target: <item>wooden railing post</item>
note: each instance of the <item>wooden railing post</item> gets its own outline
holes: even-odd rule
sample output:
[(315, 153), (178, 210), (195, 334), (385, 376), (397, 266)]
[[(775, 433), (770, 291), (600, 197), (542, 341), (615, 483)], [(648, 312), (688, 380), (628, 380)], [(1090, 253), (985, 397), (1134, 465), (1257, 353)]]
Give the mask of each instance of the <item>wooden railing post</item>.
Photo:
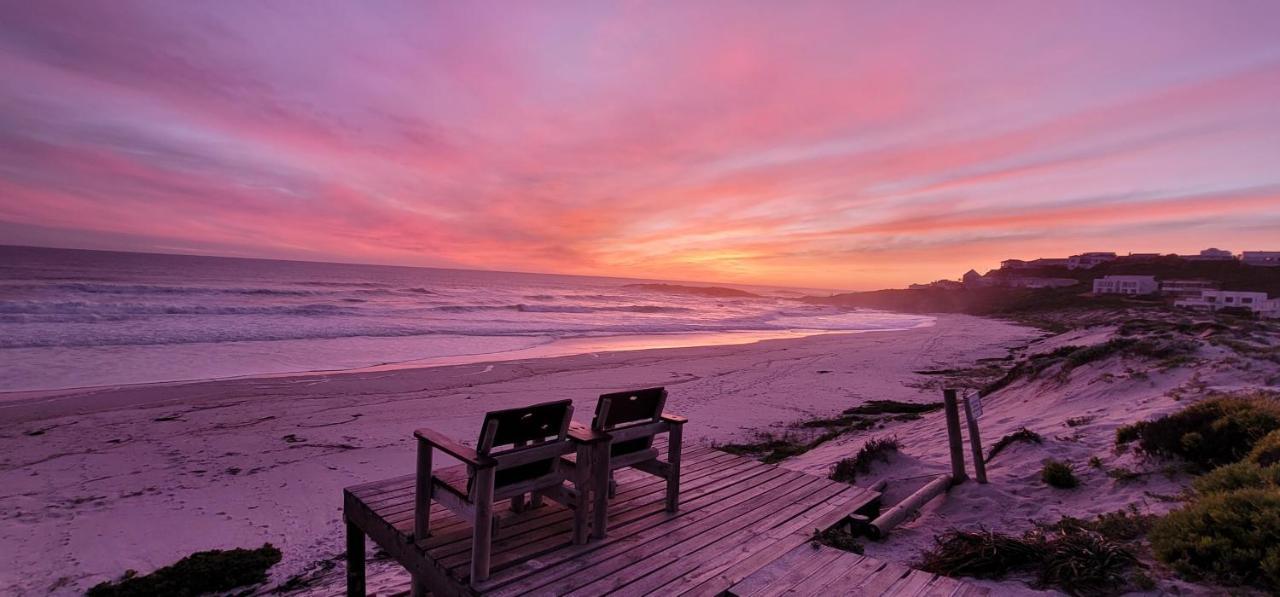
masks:
[(433, 445), (426, 441), (419, 438), (418, 446), (415, 488), (415, 500), (414, 504), (415, 512), (413, 536), (414, 541), (420, 543), (425, 541), (430, 532), (429, 525), (429, 520), (432, 498), (431, 494)]
[(963, 445), (959, 416), (959, 408), (956, 389), (945, 389), (944, 394), (944, 407), (948, 436), (952, 469), (951, 478), (951, 484), (957, 484), (961, 483), (968, 479), (964, 464)]

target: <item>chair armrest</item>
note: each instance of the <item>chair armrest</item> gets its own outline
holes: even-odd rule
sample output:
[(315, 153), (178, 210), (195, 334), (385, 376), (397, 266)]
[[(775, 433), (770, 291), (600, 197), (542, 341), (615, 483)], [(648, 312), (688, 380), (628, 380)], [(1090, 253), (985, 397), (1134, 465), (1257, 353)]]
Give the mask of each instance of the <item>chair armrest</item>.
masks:
[(496, 461), (490, 458), (481, 456), (472, 448), (466, 446), (434, 430), (424, 428), (415, 430), (414, 435), (420, 440), (474, 467), (487, 467), (496, 465)]
[(682, 416), (664, 412), (660, 415), (660, 420), (673, 424), (682, 424), (687, 423), (688, 419)]
[(585, 425), (574, 421), (570, 423), (567, 433), (570, 440), (577, 443), (593, 444), (608, 440), (610, 436), (606, 433), (592, 429)]

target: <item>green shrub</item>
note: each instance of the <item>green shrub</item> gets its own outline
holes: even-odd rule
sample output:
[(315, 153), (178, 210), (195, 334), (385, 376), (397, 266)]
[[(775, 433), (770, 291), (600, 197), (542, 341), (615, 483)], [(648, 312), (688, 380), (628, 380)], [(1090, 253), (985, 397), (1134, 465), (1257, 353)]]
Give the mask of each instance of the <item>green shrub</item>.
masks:
[(1142, 514), (1134, 504), (1127, 509), (1101, 514), (1092, 519), (1082, 519), (1066, 516), (1053, 525), (1043, 526), (1043, 529), (1064, 532), (1079, 530), (1094, 532), (1109, 540), (1120, 542), (1132, 542), (1145, 535), (1150, 529), (1153, 522), (1157, 517), (1149, 514)]
[(1043, 546), (1025, 541), (1020, 538), (980, 528), (976, 530), (966, 530), (952, 529), (935, 538), (935, 548), (923, 553), (918, 567), (924, 571), (947, 576), (966, 576), (980, 578), (1002, 578), (1012, 571), (1033, 565), (1042, 560)]
[(848, 483), (854, 483), (858, 474), (870, 472), (872, 464), (877, 460), (888, 462), (890, 453), (896, 453), (901, 446), (895, 437), (874, 439), (866, 442), (854, 457), (842, 459), (833, 466), (829, 478), (833, 480)]
[(1024, 427), (1016, 431), (1003, 437), (993, 445), (992, 449), (987, 454), (985, 461), (989, 462), (999, 453), (1011, 445), (1018, 442), (1023, 442), (1039, 444), (1043, 443), (1043, 438), (1037, 433), (1029, 430)]
[(1117, 430), (1117, 444), (1123, 444), (1136, 441), (1143, 451), (1151, 454), (1180, 457), (1206, 470), (1243, 459), (1265, 435), (1280, 428), (1280, 406), (1274, 400), (1261, 396), (1224, 396), (1205, 400), (1172, 414), (1150, 421), (1140, 422)]
[(964, 531), (952, 529), (935, 538), (935, 547), (923, 553), (917, 567), (928, 572), (950, 576), (964, 576), (999, 579), (1013, 572), (1036, 572), (1041, 585), (1057, 587), (1071, 594), (1104, 594), (1117, 592), (1130, 583), (1128, 575), (1138, 560), (1127, 547), (1083, 526), (1065, 520), (1056, 524), (1040, 527), (1017, 537), (982, 529)]
[(1072, 594), (1103, 594), (1127, 584), (1127, 573), (1138, 560), (1133, 553), (1124, 546), (1110, 540), (1096, 532), (1067, 530), (1042, 538), (1043, 556), (1039, 570), (1039, 580), (1042, 585), (1060, 587)]
[(1280, 462), (1280, 429), (1270, 433), (1254, 444), (1253, 448), (1248, 455), (1247, 460), (1263, 467), (1269, 466)]
[(1280, 489), (1242, 489), (1234, 491), (1205, 495), (1182, 509), (1173, 512), (1156, 522), (1150, 535), (1151, 544), (1156, 557), (1190, 580), (1208, 579), (1228, 585), (1254, 585), (1273, 591), (1280, 589)]
[(86, 593), (88, 597), (138, 597), (162, 595), (177, 597), (188, 597), (228, 591), (235, 588), (264, 583), (267, 579), (267, 571), (281, 560), (282, 555), (279, 549), (268, 543), (257, 549), (214, 550), (194, 553), (171, 565), (144, 576), (136, 576), (131, 570), (118, 582), (103, 582), (91, 588)]
[(841, 526), (837, 526), (821, 531), (815, 528), (812, 538), (813, 542), (849, 552), (860, 554), (864, 552), (863, 546), (854, 534), (847, 528)]
[(1256, 489), (1280, 486), (1280, 465), (1261, 467), (1253, 462), (1244, 461), (1222, 466), (1193, 480), (1193, 487), (1199, 494), (1206, 494), (1226, 492), (1242, 489)]
[(1048, 460), (1043, 467), (1041, 475), (1042, 481), (1053, 487), (1063, 489), (1068, 489), (1077, 487), (1080, 484), (1070, 464), (1064, 462), (1053, 460)]

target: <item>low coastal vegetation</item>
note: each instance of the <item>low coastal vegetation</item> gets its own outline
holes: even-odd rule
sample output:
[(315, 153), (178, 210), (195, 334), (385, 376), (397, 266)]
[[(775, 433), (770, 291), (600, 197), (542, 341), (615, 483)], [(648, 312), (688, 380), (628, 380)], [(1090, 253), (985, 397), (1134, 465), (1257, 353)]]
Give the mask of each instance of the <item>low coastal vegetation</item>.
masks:
[(1193, 362), (1197, 349), (1197, 343), (1183, 338), (1171, 337), (1150, 337), (1141, 339), (1132, 337), (1117, 337), (1102, 343), (1088, 346), (1067, 345), (1048, 352), (1034, 354), (1017, 363), (1002, 376), (989, 384), (982, 390), (983, 394), (993, 393), (1023, 379), (1037, 379), (1045, 372), (1056, 367), (1056, 379), (1062, 381), (1074, 370), (1083, 366), (1113, 358), (1124, 358), (1154, 360), (1160, 369), (1170, 369)]
[(863, 446), (853, 457), (840, 460), (832, 468), (829, 478), (833, 480), (853, 484), (859, 474), (869, 473), (875, 461), (888, 462), (890, 455), (897, 453), (900, 449), (900, 445), (896, 437), (873, 439), (867, 442)]
[(1128, 589), (1150, 589), (1152, 582), (1142, 569), (1133, 542), (1145, 532), (1151, 519), (1134, 511), (1119, 511), (1088, 520), (1066, 517), (1051, 525), (1039, 525), (1019, 537), (982, 528), (968, 530), (952, 529), (937, 537), (933, 548), (924, 552), (917, 566), (923, 570), (944, 575), (999, 579), (1012, 575), (1030, 575), (1039, 587), (1059, 589), (1074, 595), (1094, 595), (1117, 594)]
[(764, 463), (775, 463), (809, 451), (826, 442), (848, 433), (864, 430), (889, 422), (917, 419), (924, 413), (942, 409), (942, 403), (916, 403), (887, 400), (874, 400), (842, 411), (838, 416), (813, 419), (795, 423), (782, 432), (758, 432), (752, 442), (721, 444), (718, 448), (729, 453), (759, 457)]
[(257, 549), (212, 550), (194, 553), (169, 566), (161, 568), (149, 574), (140, 576), (134, 571), (127, 571), (121, 579), (98, 584), (87, 591), (87, 597), (149, 597), (153, 596), (192, 597), (199, 595), (218, 594), (267, 582), (267, 571), (281, 560), (282, 555), (279, 549), (268, 543)]
[(1080, 483), (1074, 472), (1073, 468), (1069, 463), (1050, 459), (1044, 463), (1041, 474), (1041, 478), (1043, 482), (1050, 486), (1061, 489), (1071, 489), (1077, 487)]
[(1148, 538), (1155, 557), (1183, 577), (1195, 581), (1206, 580), (1231, 586), (1253, 586), (1272, 592), (1280, 590), (1280, 500), (1280, 399), (1274, 392), (1258, 391), (1217, 395), (1160, 418), (1128, 425), (1117, 430), (1116, 441), (1118, 448), (1134, 443), (1143, 454), (1182, 459), (1195, 471), (1205, 473), (1194, 480), (1187, 504), (1154, 521)]
[(1116, 432), (1116, 444), (1121, 447), (1136, 443), (1138, 449), (1148, 454), (1180, 458), (1204, 472), (1218, 466), (1236, 462), (1246, 457), (1264, 437), (1280, 428), (1280, 404), (1270, 392), (1252, 392), (1211, 397), (1172, 414), (1150, 421), (1144, 421), (1121, 427)]
[(989, 462), (998, 454), (1012, 445), (1019, 442), (1040, 444), (1044, 441), (1041, 435), (1024, 427), (1003, 437), (995, 443), (986, 456), (985, 461)]

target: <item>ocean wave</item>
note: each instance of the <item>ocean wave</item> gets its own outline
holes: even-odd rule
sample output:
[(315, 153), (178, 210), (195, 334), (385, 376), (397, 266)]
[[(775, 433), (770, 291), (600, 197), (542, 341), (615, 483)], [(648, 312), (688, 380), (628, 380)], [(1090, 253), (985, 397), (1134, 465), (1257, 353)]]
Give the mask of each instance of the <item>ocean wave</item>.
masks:
[(20, 315), (25, 316), (58, 315), (92, 315), (102, 317), (115, 317), (157, 315), (291, 315), (298, 316), (321, 315), (355, 315), (360, 312), (356, 308), (324, 303), (296, 305), (243, 306), (233, 305), (219, 305), (215, 306), (137, 303), (102, 303), (78, 301), (0, 301), (0, 316)]
[(576, 305), (538, 305), (519, 303), (502, 305), (447, 305), (432, 307), (428, 310), (455, 313), (463, 313), (497, 311), (511, 311), (535, 313), (553, 313), (582, 314), (612, 312), (650, 313), (687, 313), (694, 312), (693, 308), (653, 305), (598, 306), (600, 307)]
[(277, 288), (245, 287), (170, 286), (160, 285), (91, 283), (60, 283), (37, 288), (89, 294), (163, 295), (238, 295), (261, 296), (316, 296), (328, 293), (317, 291)]

